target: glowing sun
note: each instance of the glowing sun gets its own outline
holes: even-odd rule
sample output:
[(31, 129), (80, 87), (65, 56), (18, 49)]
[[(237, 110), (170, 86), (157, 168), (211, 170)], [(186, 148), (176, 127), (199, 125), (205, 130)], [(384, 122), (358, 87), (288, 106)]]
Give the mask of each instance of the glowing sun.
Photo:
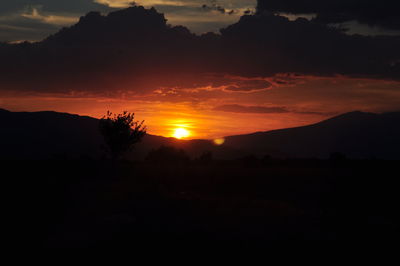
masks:
[(178, 139), (180, 139), (188, 137), (190, 134), (191, 133), (187, 130), (183, 128), (179, 128), (175, 129), (173, 136)]

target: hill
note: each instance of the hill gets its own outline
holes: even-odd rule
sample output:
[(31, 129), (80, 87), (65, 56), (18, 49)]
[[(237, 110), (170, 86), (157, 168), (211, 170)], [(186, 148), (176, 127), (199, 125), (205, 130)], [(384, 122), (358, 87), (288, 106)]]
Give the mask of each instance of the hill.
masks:
[[(358, 112), (349, 112), (312, 125), (300, 127), (226, 137), (224, 145), (216, 146), (209, 140), (180, 140), (147, 134), (128, 157), (134, 159), (143, 159), (151, 150), (156, 149), (163, 145), (183, 149), (193, 158), (200, 156), (204, 152), (211, 151), (216, 159), (233, 159), (251, 155), (262, 157), (266, 155), (284, 158), (328, 158), (332, 152), (340, 152), (351, 158), (361, 158), (400, 159), (400, 112), (379, 114)], [(0, 109), (0, 122), (2, 126), (0, 133), (0, 158), (50, 158), (59, 157), (76, 158), (83, 157), (100, 158), (103, 153), (101, 148), (103, 141), (98, 129), (98, 120), (90, 117), (54, 112), (11, 112)]]
[(349, 112), (312, 125), (294, 128), (276, 130), (245, 135), (226, 137), (226, 145), (238, 149), (250, 150), (256, 154), (270, 153), (272, 155), (278, 155), (288, 157), (304, 157), (327, 158), (333, 152), (339, 152), (344, 154), (351, 158), (369, 158), (392, 159), (400, 159), (400, 112), (379, 114), (359, 112)]
[[(0, 108), (0, 122), (1, 126), (0, 137), (0, 158), (31, 159), (66, 158), (79, 158), (83, 157), (98, 158), (104, 154), (102, 147), (104, 145), (102, 137), (98, 129), (98, 119), (90, 117), (70, 114), (47, 111), (39, 112), (11, 112)], [(157, 149), (161, 146), (171, 146), (179, 149), (183, 149), (192, 157), (196, 157), (207, 151), (211, 151), (221, 157), (226, 157), (229, 152), (224, 148), (217, 148), (210, 140), (180, 140), (147, 134), (140, 143), (135, 146), (135, 150), (127, 157), (133, 159), (144, 159), (147, 154), (153, 149)]]

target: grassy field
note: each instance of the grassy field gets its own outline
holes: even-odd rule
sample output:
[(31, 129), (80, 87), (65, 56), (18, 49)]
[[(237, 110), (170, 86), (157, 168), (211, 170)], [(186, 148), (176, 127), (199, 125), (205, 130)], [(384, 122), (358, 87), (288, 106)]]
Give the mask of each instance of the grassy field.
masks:
[(271, 240), (301, 240), (338, 239), (355, 240), (398, 239), (399, 224), (398, 203), (399, 162), (371, 160), (360, 161), (340, 160), (255, 160), (249, 158), (235, 161), (196, 161), (176, 163), (117, 162), (88, 160), (0, 161), (4, 174), (2, 180), (4, 185), (10, 221), (9, 232), (17, 245), (36, 245), (48, 247), (67, 247), (151, 245), (155, 243), (207, 243), (214, 246), (224, 243), (243, 245), (262, 245)]

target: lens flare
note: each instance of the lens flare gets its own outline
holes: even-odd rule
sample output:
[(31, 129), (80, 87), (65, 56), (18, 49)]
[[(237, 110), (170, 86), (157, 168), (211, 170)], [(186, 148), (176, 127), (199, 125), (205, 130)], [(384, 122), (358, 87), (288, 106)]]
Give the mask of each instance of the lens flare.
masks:
[(213, 141), (215, 145), (220, 145), (224, 144), (225, 140), (224, 138), (216, 138), (218, 139), (214, 139), (214, 141)]

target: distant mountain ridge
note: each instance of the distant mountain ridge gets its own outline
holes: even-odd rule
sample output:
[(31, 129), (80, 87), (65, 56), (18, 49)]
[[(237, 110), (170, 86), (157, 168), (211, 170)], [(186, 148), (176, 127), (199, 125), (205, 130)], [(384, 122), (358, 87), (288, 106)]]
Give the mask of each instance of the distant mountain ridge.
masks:
[[(82, 157), (99, 158), (105, 154), (102, 148), (104, 144), (103, 139), (98, 129), (98, 119), (86, 116), (81, 116), (72, 114), (49, 111), (35, 112), (11, 112), (0, 108), (0, 158), (35, 159), (53, 158), (57, 157), (68, 158), (78, 158)], [(137, 144), (131, 154), (127, 154), (127, 158), (136, 159), (144, 159), (149, 152), (162, 146), (172, 146), (176, 148), (183, 149), (192, 157), (197, 157), (206, 151), (211, 151), (215, 154), (221, 157), (229, 157), (228, 154), (235, 155), (235, 151), (228, 151), (224, 148), (218, 148), (210, 140), (180, 140), (147, 134), (140, 143)]]
[(400, 159), (400, 112), (387, 113), (381, 114), (358, 112), (350, 112), (323, 121), (312, 125), (294, 128), (283, 129), (264, 132), (259, 132), (247, 135), (233, 136), (226, 138), (226, 144), (234, 148), (241, 149), (245, 148), (251, 150), (255, 153), (264, 153), (270, 151), (272, 154), (278, 152), (283, 156), (288, 157), (327, 158), (333, 152), (339, 152), (344, 154), (351, 158), (369, 158)]
[[(130, 154), (130, 158), (143, 159), (152, 149), (156, 149), (163, 145), (184, 149), (192, 158), (197, 157), (203, 153), (209, 151), (218, 159), (234, 159), (249, 155), (260, 157), (267, 155), (274, 157), (293, 158), (328, 158), (332, 152), (340, 152), (351, 158), (365, 158), (400, 159), (400, 112), (379, 114), (359, 112), (350, 112), (307, 126), (254, 133), (245, 135), (227, 136), (223, 145), (217, 147), (211, 140), (179, 140), (151, 135), (147, 135), (142, 142), (135, 146), (135, 150)], [(101, 147), (103, 141), (98, 129), (98, 120), (90, 117), (54, 112), (10, 112), (0, 108), (0, 158), (50, 158), (60, 156), (71, 158), (86, 156), (98, 159), (103, 153)]]

